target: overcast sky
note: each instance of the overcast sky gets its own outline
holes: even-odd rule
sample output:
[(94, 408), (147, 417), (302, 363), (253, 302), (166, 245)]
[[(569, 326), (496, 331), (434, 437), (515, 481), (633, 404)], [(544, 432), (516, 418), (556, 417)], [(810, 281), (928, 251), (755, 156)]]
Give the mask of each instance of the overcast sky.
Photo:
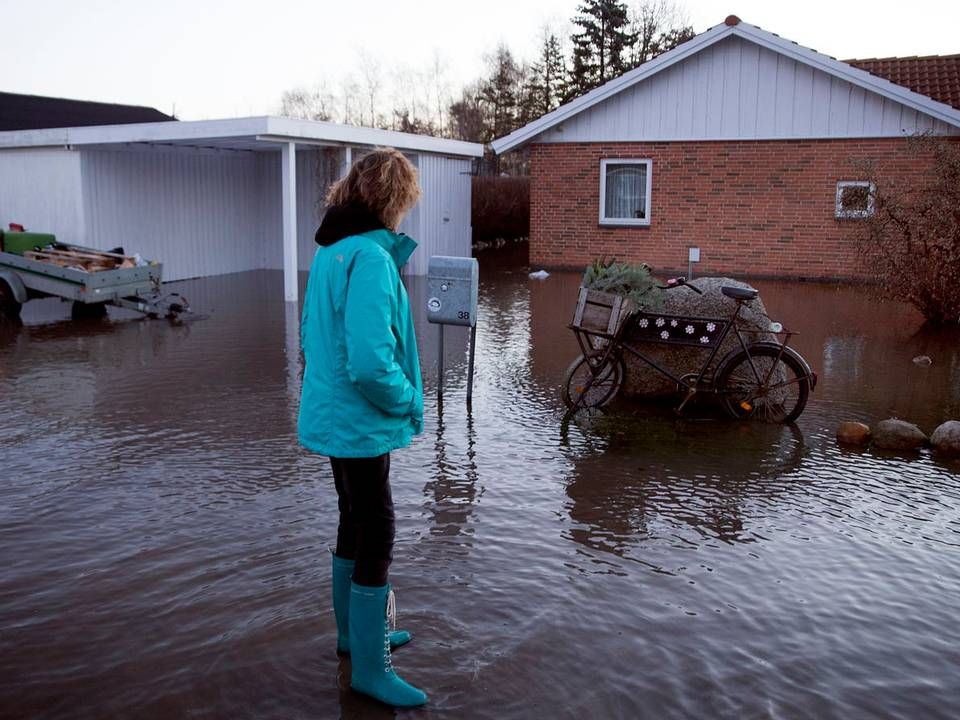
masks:
[[(523, 58), (535, 55), (541, 29), (546, 23), (563, 31), (579, 0), (443, 0), (263, 1), (243, 0), (0, 0), (0, 90), (4, 91), (149, 105), (187, 120), (276, 113), (282, 90), (312, 84), (324, 76), (334, 81), (357, 69), (362, 53), (382, 66), (384, 75), (399, 68), (425, 68), (437, 56), (444, 63), (452, 90), (479, 75), (485, 54), (502, 41)], [(911, 2), (832, 0), (732, 0), (720, 3), (706, 0), (678, 0), (697, 33), (721, 22), (728, 14), (839, 58), (960, 53), (960, 1), (915, 0)]]

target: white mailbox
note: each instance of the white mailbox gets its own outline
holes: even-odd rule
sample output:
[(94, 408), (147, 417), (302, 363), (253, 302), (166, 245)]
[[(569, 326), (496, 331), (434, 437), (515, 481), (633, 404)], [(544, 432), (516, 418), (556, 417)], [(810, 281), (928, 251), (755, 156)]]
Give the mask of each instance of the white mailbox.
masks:
[(475, 327), (477, 314), (479, 269), (477, 259), (466, 257), (432, 256), (429, 260), (427, 282), (427, 317), (429, 322), (434, 323)]

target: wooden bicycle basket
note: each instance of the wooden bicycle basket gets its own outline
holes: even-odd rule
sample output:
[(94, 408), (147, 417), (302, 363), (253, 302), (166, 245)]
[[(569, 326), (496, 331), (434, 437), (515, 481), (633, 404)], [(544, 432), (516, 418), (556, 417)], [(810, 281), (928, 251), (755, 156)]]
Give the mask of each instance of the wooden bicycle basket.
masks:
[(571, 327), (588, 333), (614, 336), (631, 313), (633, 309), (633, 305), (629, 299), (623, 296), (580, 287), (577, 306)]

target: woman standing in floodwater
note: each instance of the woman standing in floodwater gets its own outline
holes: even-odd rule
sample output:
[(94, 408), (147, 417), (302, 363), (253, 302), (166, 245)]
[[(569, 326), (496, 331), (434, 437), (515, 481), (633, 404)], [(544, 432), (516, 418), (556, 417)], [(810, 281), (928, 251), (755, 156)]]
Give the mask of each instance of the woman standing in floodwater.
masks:
[(394, 538), (394, 512), (389, 482), (390, 452), (406, 446), (423, 428), (422, 384), (412, 314), (399, 271), (417, 246), (413, 240), (395, 230), (420, 196), (416, 168), (396, 149), (378, 148), (354, 163), (346, 176), (330, 187), (326, 197), (328, 209), (314, 238), (320, 247), (313, 260), (304, 303), (301, 330), (305, 364), (298, 428), (300, 441), (307, 449), (330, 457), (339, 504), (337, 544), (332, 560), (333, 601), (338, 633), (337, 651), (352, 654), (351, 688), (396, 707), (411, 707), (426, 704), (427, 694), (401, 679), (392, 668), (391, 649), (410, 641), (410, 633), (389, 630), (388, 617), (393, 611), (393, 594), (387, 580)]

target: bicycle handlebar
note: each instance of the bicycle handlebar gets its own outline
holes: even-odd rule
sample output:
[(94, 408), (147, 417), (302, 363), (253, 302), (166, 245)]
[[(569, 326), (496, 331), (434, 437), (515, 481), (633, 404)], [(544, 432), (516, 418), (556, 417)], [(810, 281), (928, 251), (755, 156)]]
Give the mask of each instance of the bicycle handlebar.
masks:
[(691, 284), (687, 283), (686, 278), (682, 276), (674, 278), (668, 280), (666, 285), (658, 286), (659, 289), (668, 290), (683, 286), (697, 293), (702, 295), (703, 291)]

